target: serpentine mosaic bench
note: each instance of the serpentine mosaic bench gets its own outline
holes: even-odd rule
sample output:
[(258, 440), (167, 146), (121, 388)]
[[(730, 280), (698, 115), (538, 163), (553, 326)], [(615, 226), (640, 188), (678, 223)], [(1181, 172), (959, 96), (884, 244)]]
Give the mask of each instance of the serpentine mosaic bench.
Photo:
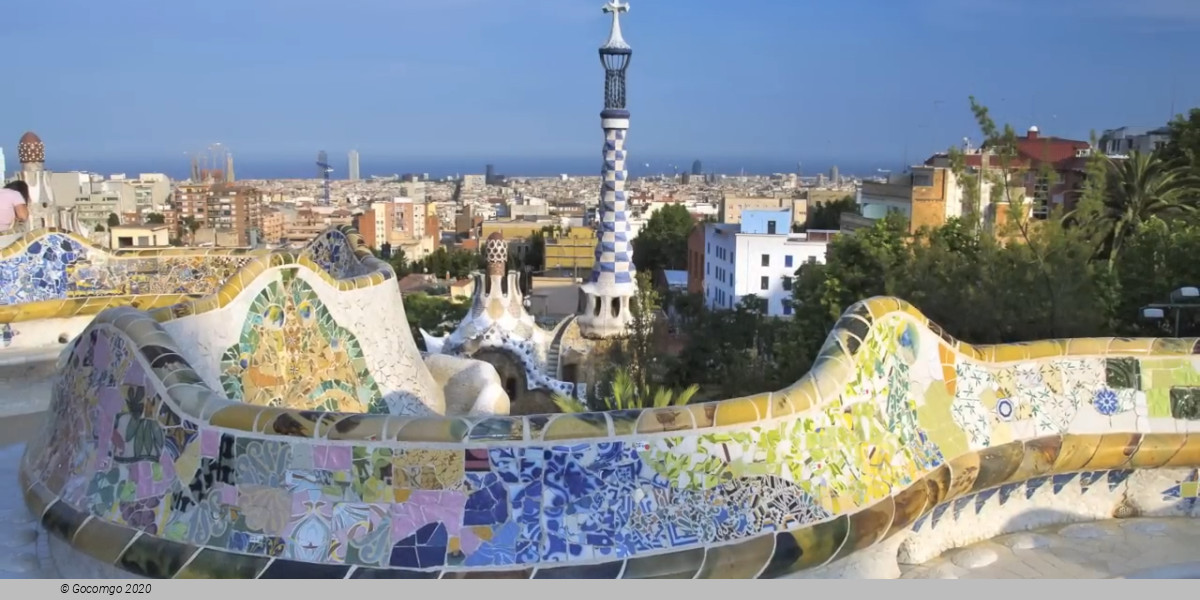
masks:
[(224, 401), (172, 332), (170, 311), (109, 310), (102, 313), (64, 356), (46, 432), (27, 448), (20, 471), (27, 505), (61, 543), (127, 574), (155, 577), (293, 577), (378, 578), (449, 577), (776, 577), (844, 563), (895, 541), (920, 535), (976, 513), (1051, 503), (1062, 494), (1114, 494), (1148, 514), (1154, 501), (1172, 511), (1192, 511), (1199, 491), (1200, 435), (1190, 433), (1200, 415), (1200, 343), (1192, 339), (1078, 339), (978, 347), (956, 341), (902, 300), (876, 297), (851, 307), (833, 330), (812, 372), (789, 388), (767, 394), (677, 408), (538, 416), (454, 418), (345, 413)]
[(176, 304), (190, 298), (213, 293), (252, 259), (267, 255), (266, 250), (181, 248), (107, 251), (74, 234), (52, 230), (37, 230), (29, 233), (0, 249), (0, 351), (15, 352), (61, 345), (77, 334), (103, 309), (114, 306), (134, 306), (148, 309)]
[[(0, 250), (0, 292), (8, 304), (0, 306), (0, 365), (52, 364), (65, 345), (106, 308), (126, 306), (158, 311), (170, 336), (180, 343), (181, 354), (196, 364), (205, 381), (223, 390), (228, 397), (254, 404), (311, 409), (404, 414), (443, 413), (448, 409), (507, 413), (507, 401), (494, 370), (484, 363), (442, 357), (423, 361), (409, 331), (392, 269), (372, 255), (351, 227), (329, 229), (296, 254), (263, 250), (180, 248), (106, 252), (73, 235), (54, 231), (33, 232)], [(9, 398), (0, 410), (29, 408)], [(446, 406), (445, 391), (451, 391), (452, 406)], [(219, 363), (207, 360), (211, 355), (222, 358)]]

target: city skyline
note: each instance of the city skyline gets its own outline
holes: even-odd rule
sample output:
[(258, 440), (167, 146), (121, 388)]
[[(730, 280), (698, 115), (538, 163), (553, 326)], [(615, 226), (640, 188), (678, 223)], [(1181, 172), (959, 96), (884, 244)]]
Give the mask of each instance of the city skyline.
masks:
[[(489, 161), (593, 158), (595, 83), (579, 65), (591, 60), (604, 17), (596, 0), (527, 0), (517, 7), (473, 0), (386, 3), (370, 1), (333, 13), (308, 0), (284, 3), (270, 0), (200, 14), (181, 7), (86, 16), (68, 8), (77, 2), (49, 0), (30, 6), (27, 18), (0, 27), (18, 45), (41, 45), (40, 69), (22, 72), (23, 82), (0, 99), (0, 147), (11, 147), (24, 130), (35, 130), (47, 143), (51, 168), (80, 168), (63, 162), (179, 162), (187, 167), (183, 152), (220, 140), (237, 153), (239, 170), (326, 150), (342, 158), (352, 149), (375, 161)], [(726, 4), (699, 0), (682, 10), (668, 2), (640, 3), (627, 30), (643, 47), (631, 76), (631, 104), (638, 112), (636, 165), (650, 157), (679, 156), (678, 160), (876, 163), (894, 167), (978, 134), (965, 101), (971, 93), (1019, 131), (1036, 124), (1047, 134), (1085, 139), (1089, 131), (1124, 125), (1152, 127), (1200, 102), (1200, 83), (1173, 73), (1200, 60), (1200, 51), (1187, 41), (1200, 27), (1200, 5), (1182, 0), (1148, 0), (1135, 6), (1102, 0), (1080, 13), (1080, 0), (1066, 0), (1047, 10), (1032, 0), (962, 4), (946, 0), (903, 0), (881, 6), (854, 0), (833, 7), (769, 1), (729, 10)], [(158, 72), (164, 93), (130, 93), (112, 81)], [(1014, 26), (994, 43), (1013, 46), (1004, 52), (983, 52), (996, 21)], [(399, 37), (382, 32), (401, 17), (412, 26)], [(1072, 69), (1050, 68), (1064, 57), (1086, 52), (1088, 60), (1072, 60)], [(199, 34), (181, 37), (173, 21), (180, 19)], [(222, 15), (222, 28), (208, 27), (209, 13)], [(1120, 37), (1120, 45), (1095, 42)], [(89, 62), (77, 61), (85, 45)], [(188, 94), (165, 93), (176, 85)]]

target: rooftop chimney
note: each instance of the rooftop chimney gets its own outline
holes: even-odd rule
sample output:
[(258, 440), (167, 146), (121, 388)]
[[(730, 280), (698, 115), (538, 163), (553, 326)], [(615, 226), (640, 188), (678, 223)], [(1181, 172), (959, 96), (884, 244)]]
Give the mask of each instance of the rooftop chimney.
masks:
[(1032, 139), (1030, 140), (1038, 139), (1039, 135), (1039, 128), (1036, 126), (1031, 126), (1027, 133), (1027, 139)]

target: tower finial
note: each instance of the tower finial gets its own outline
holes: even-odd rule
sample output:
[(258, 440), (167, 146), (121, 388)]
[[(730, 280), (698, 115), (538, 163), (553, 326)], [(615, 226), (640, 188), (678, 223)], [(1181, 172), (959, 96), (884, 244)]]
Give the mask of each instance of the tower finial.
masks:
[(623, 38), (621, 31), (619, 18), (621, 13), (628, 12), (630, 7), (628, 3), (621, 0), (611, 0), (603, 6), (603, 12), (612, 14), (612, 26), (609, 38), (606, 43), (602, 46), (602, 49), (630, 49), (630, 47)]

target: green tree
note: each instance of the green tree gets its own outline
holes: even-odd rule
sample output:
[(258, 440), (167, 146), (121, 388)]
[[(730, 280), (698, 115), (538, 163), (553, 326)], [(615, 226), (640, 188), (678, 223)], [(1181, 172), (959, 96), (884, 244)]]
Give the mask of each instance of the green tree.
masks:
[(649, 391), (650, 372), (655, 360), (655, 355), (653, 346), (655, 325), (661, 306), (661, 298), (652, 281), (650, 274), (645, 271), (639, 271), (636, 276), (637, 290), (630, 303), (631, 318), (629, 328), (630, 335), (625, 344), (629, 360), (628, 368), (637, 393), (646, 395)]
[[(453, 279), (460, 279), (466, 277), (474, 270), (483, 268), (485, 259), (480, 253), (468, 250), (460, 249), (449, 251), (444, 247), (439, 248), (422, 259), (412, 264), (411, 272), (423, 272), (440, 278), (448, 276)], [(395, 269), (395, 261), (392, 265)]]
[(848, 195), (838, 200), (815, 205), (808, 213), (805, 228), (811, 230), (839, 230), (841, 226), (840, 221), (842, 213), (860, 214), (860, 209), (854, 195)]
[(1169, 125), (1169, 139), (1162, 152), (1164, 160), (1174, 164), (1190, 165), (1194, 171), (1200, 172), (1200, 108), (1192, 108), (1187, 115), (1178, 115)]
[(1087, 161), (1080, 196), (1074, 209), (1063, 218), (1068, 226), (1077, 226), (1095, 222), (1103, 211), (1107, 195), (1108, 183), (1113, 164), (1104, 153), (1099, 150), (1097, 137), (1094, 131), (1090, 134), (1090, 143), (1092, 150)]
[(156, 225), (165, 223), (165, 216), (160, 213), (155, 213), (154, 212), (146, 214), (146, 220), (147, 224)]
[(552, 229), (548, 226), (541, 230), (532, 233), (529, 239), (529, 248), (524, 257), (524, 264), (536, 271), (543, 271), (545, 267), (545, 238)]
[(859, 230), (852, 235), (838, 236), (827, 246), (825, 264), (803, 264), (798, 270), (799, 285), (793, 285), (793, 301), (797, 311), (820, 314), (824, 323), (831, 324), (838, 319), (847, 307), (864, 298), (888, 293), (886, 275), (907, 258), (908, 225), (902, 216), (894, 213), (878, 221), (871, 227)]
[(195, 244), (195, 234), (202, 225), (198, 220), (190, 216), (186, 216), (181, 221), (188, 231), (188, 238), (189, 244)]
[(398, 279), (406, 276), (412, 273), (412, 266), (409, 262), (405, 252), (403, 248), (396, 246), (391, 249), (391, 255), (389, 262), (396, 274)]
[(1107, 192), (1099, 211), (1089, 223), (1095, 228), (1110, 267), (1114, 267), (1124, 244), (1133, 231), (1150, 218), (1171, 218), (1194, 212), (1200, 204), (1200, 183), (1187, 167), (1169, 163), (1154, 153), (1142, 153), (1134, 151), (1126, 159), (1117, 161), (1109, 176)]
[[(1168, 222), (1158, 219), (1151, 219), (1138, 225), (1131, 233), (1116, 263), (1120, 286), (1114, 313), (1118, 334), (1136, 336), (1144, 335), (1159, 336), (1173, 336), (1173, 327), (1168, 331), (1157, 324), (1141, 322), (1137, 317), (1141, 308), (1148, 304), (1165, 301), (1170, 292), (1181, 287), (1200, 285), (1200, 261), (1195, 260), (1200, 254), (1200, 224), (1177, 221)], [(1183, 318), (1180, 335), (1187, 338), (1200, 335), (1197, 310), (1180, 313)]]
[(687, 268), (687, 239), (696, 224), (684, 205), (672, 204), (663, 207), (654, 213), (633, 242), (634, 262), (638, 270), (653, 273), (660, 269), (675, 270)]
[(469, 309), (469, 304), (465, 302), (458, 302), (450, 299), (419, 293), (403, 294), (403, 302), (406, 316), (414, 338), (419, 344), (423, 345), (423, 337), (419, 334), (421, 329), (435, 336), (451, 332), (466, 315)]
[(114, 213), (110, 213), (107, 218), (107, 225), (110, 227), (115, 227), (120, 225), (121, 223), (120, 217)]

